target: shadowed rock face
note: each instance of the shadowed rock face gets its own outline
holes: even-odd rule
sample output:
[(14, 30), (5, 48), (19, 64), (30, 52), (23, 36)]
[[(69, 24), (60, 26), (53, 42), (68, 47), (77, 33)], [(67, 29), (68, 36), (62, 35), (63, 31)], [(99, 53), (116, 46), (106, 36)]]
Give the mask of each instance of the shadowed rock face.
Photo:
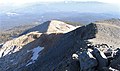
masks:
[[(116, 44), (120, 43), (115, 41), (120, 39), (119, 36), (119, 34), (115, 35), (120, 30), (119, 27), (114, 26), (112, 25), (97, 23), (93, 23), (80, 27), (79, 27), (72, 31), (69, 31), (70, 27), (73, 28), (75, 27), (69, 26), (68, 25), (62, 26), (66, 23), (64, 23), (60, 28), (59, 25), (64, 22), (59, 22), (59, 24), (58, 25), (54, 24), (56, 23), (56, 21), (52, 21), (52, 24), (51, 22), (47, 22), (47, 28), (43, 30), (42, 26), (40, 28), (40, 25), (26, 31), (18, 38), (11, 42), (11, 43), (13, 42), (16, 44), (9, 44), (10, 46), (15, 45), (19, 46), (17, 45), (23, 46), (21, 47), (12, 48), (15, 49), (13, 51), (17, 48), (19, 48), (19, 51), (18, 51), (11, 53), (11, 48), (10, 53), (5, 55), (1, 53), (2, 57), (0, 59), (0, 70), (3, 71), (67, 71), (77, 71), (84, 70), (82, 71), (90, 70), (88, 71), (101, 70), (109, 70), (109, 67), (113, 68), (117, 68), (113, 66), (116, 62), (118, 63), (117, 65), (119, 66), (119, 56), (119, 52), (117, 52), (117, 55), (114, 55), (111, 57), (113, 52), (112, 51), (118, 47), (115, 47), (115, 48), (110, 45), (109, 44), (111, 43), (117, 46), (120, 46)], [(31, 60), (34, 56), (32, 55), (36, 54), (32, 51), (35, 49), (37, 49), (38, 45), (40, 47), (44, 47), (44, 49), (39, 52), (37, 56), (36, 60)], [(97, 43), (102, 43), (102, 40), (104, 44), (105, 43), (110, 42), (106, 48), (106, 46), (102, 46)], [(73, 60), (72, 55), (76, 53), (78, 55)], [(5, 51), (12, 47), (7, 46), (5, 49)], [(88, 46), (88, 44), (92, 45), (97, 44), (99, 45), (91, 46)], [(3, 48), (3, 46), (5, 46), (6, 45), (2, 45), (2, 49), (0, 49), (1, 52)], [(88, 48), (92, 49), (88, 52)], [(108, 37), (112, 37), (112, 38), (109, 39), (107, 39)], [(20, 40), (19, 42), (15, 42), (19, 39)], [(118, 37), (117, 39), (115, 38), (115, 40), (113, 37)], [(61, 33), (61, 31), (64, 31), (64, 33)], [(63, 28), (65, 30), (60, 30)], [(107, 31), (107, 33), (105, 33), (103, 32)], [(110, 32), (115, 32), (114, 34)], [(111, 51), (109, 52), (107, 54), (107, 51)], [(106, 62), (104, 63), (102, 65), (102, 62)], [(45, 25), (46, 24), (41, 24), (41, 25)], [(114, 56), (115, 56), (116, 59), (114, 59)], [(112, 64), (110, 63), (107, 62), (112, 62)], [(67, 33), (66, 31), (65, 29), (67, 29)], [(51, 24), (52, 26), (52, 27), (50, 26)], [(114, 40), (112, 41), (109, 40), (113, 40), (112, 39)], [(85, 59), (87, 60), (83, 60), (83, 59)], [(85, 65), (85, 66), (83, 65), (84, 63)], [(34, 31), (39, 31), (37, 32)], [(104, 40), (103, 38), (104, 36)]]

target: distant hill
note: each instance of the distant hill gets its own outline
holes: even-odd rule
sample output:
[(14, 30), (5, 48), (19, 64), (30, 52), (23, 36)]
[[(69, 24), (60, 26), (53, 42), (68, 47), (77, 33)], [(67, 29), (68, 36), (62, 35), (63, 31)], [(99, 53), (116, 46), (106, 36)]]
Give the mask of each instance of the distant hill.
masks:
[(120, 19), (116, 19), (112, 18), (113, 19), (109, 19), (101, 21), (96, 21), (96, 23), (105, 23), (114, 25), (119, 26), (120, 26)]

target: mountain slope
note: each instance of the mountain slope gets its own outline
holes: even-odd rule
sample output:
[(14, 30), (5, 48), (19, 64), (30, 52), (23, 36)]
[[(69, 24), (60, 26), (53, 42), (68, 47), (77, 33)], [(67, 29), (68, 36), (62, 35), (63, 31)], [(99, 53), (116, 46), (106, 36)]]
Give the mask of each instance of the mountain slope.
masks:
[[(117, 26), (113, 24), (103, 23), (98, 22), (92, 23), (89, 24), (81, 27), (79, 27), (71, 31), (70, 29), (74, 27), (68, 28), (66, 25), (62, 24), (62, 26), (61, 26), (60, 25), (60, 30), (57, 29), (55, 23), (57, 22), (53, 23), (54, 22), (50, 23), (47, 30), (46, 31), (42, 30), (43, 28), (40, 27), (36, 29), (35, 27), (30, 29), (26, 32), (21, 35), (21, 36), (17, 38), (7, 42), (1, 46), (0, 51), (1, 55), (0, 62), (0, 70), (3, 71), (67, 71), (65, 70), (72, 71), (77, 71), (81, 70), (81, 65), (80, 67), (81, 62), (79, 60), (75, 60), (72, 58), (73, 54), (80, 52), (81, 53), (87, 50), (88, 48), (88, 44), (94, 45), (99, 44), (106, 44), (111, 47), (110, 48), (115, 50), (116, 49), (119, 47), (120, 47), (120, 39), (119, 35), (120, 37), (119, 31), (120, 33), (120, 28)], [(104, 53), (100, 52), (103, 57), (104, 58), (106, 58), (107, 57), (102, 55), (104, 55), (105, 51), (107, 51), (108, 48), (98, 48), (98, 49), (103, 51)], [(97, 51), (93, 49), (94, 53), (99, 51)], [(99, 64), (99, 60), (97, 60), (97, 65)], [(67, 30), (62, 30), (62, 29), (61, 27), (64, 27), (63, 29), (65, 29)], [(63, 33), (61, 33), (61, 31), (66, 31)], [(109, 67), (104, 65), (103, 65), (103, 67)], [(99, 68), (94, 68), (97, 70), (99, 70)], [(61, 21), (57, 26), (61, 24)], [(40, 25), (46, 25), (44, 24), (46, 23), (42, 24)], [(94, 59), (98, 58), (94, 56), (95, 57)], [(99, 67), (101, 66), (97, 66), (95, 67)], [(70, 32), (65, 32), (68, 31)], [(104, 61), (104, 59), (103, 60), (101, 61)], [(118, 62), (119, 64), (119, 59)], [(95, 47), (97, 47), (96, 45)], [(90, 53), (92, 53), (91, 51)], [(90, 64), (89, 62), (88, 64)]]
[(31, 28), (37, 25), (34, 25), (36, 24), (32, 25), (29, 25), (19, 26), (12, 28), (8, 30), (0, 30), (0, 35), (1, 39), (0, 37), (0, 43), (3, 43), (16, 37), (21, 34), (21, 33), (27, 29)]
[[(48, 48), (51, 47), (56, 44), (64, 32), (64, 31), (67, 32), (65, 31), (70, 31), (74, 28), (76, 27), (63, 23), (65, 22), (56, 21), (52, 21), (51, 20), (52, 24), (48, 22), (45, 23), (37, 26), (27, 30), (30, 31), (25, 34), (23, 34), (17, 38), (15, 38), (12, 40), (8, 41), (0, 46), (0, 62), (1, 66), (0, 67), (0, 71), (4, 71), (8, 70), (9, 71), (15, 69), (13, 70), (18, 70), (19, 68), (20, 67), (24, 65), (28, 65), (34, 63), (37, 58), (34, 59), (34, 57), (39, 56), (37, 55), (34, 56), (34, 50), (38, 50), (40, 49), (46, 51), (47, 51)], [(44, 32), (45, 33), (40, 33), (40, 32)], [(16, 68), (16, 69), (15, 68), (12, 67), (17, 67)], [(39, 53), (41, 51), (37, 52)], [(43, 30), (45, 29), (46, 31)], [(55, 33), (58, 32), (60, 33)], [(13, 68), (13, 69), (10, 69), (12, 68)], [(62, 29), (64, 30), (61, 30)], [(37, 30), (39, 31), (36, 31)], [(24, 53), (26, 54), (23, 54)]]
[(118, 19), (112, 19), (103, 21), (97, 22), (95, 22), (96, 25), (98, 29), (98, 33), (96, 34), (96, 38), (89, 41), (93, 42), (92, 41), (96, 44), (101, 43), (105, 43), (115, 47), (119, 47), (120, 45), (120, 40), (119, 42), (120, 38), (120, 34), (119, 31), (120, 33), (120, 28), (119, 23), (120, 25), (120, 20)]

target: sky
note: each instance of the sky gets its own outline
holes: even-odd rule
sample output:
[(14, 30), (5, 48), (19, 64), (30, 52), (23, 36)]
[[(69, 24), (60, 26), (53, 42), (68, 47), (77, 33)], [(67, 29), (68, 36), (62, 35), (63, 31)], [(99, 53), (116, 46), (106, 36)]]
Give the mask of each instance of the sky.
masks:
[(19, 5), (29, 3), (42, 2), (54, 2), (67, 1), (95, 1), (107, 3), (120, 4), (120, 0), (0, 0), (0, 4), (15, 4)]

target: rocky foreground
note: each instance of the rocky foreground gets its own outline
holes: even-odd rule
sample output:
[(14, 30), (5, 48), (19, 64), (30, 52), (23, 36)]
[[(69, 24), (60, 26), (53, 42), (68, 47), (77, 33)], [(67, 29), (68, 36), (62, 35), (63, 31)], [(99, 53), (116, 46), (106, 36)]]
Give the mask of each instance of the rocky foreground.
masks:
[(21, 34), (20, 34), (18, 38), (15, 38), (5, 43), (0, 45), (0, 71), (120, 71), (120, 32), (120, 26), (115, 24), (120, 22), (119, 20), (118, 20), (111, 24), (109, 20), (109, 22), (104, 21), (91, 23), (87, 25), (79, 27), (76, 27), (72, 26), (60, 21), (52, 20), (53, 21), (48, 21), (42, 24), (27, 30)]

